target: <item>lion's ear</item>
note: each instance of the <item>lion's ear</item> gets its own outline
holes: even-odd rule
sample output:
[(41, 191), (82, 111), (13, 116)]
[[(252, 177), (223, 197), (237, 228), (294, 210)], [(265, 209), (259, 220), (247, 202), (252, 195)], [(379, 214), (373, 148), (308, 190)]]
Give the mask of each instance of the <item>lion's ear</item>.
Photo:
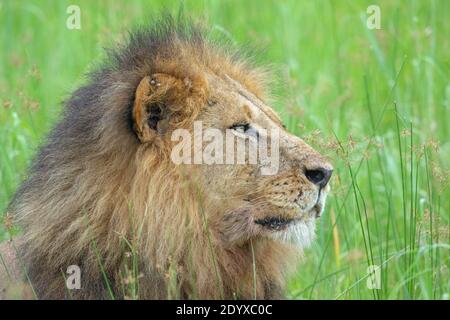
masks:
[(177, 86), (179, 81), (170, 75), (158, 73), (153, 75), (144, 77), (140, 82), (136, 90), (132, 112), (133, 128), (137, 136), (142, 143), (150, 141), (158, 134), (162, 134), (166, 131), (170, 113), (166, 105), (165, 98), (169, 90)]

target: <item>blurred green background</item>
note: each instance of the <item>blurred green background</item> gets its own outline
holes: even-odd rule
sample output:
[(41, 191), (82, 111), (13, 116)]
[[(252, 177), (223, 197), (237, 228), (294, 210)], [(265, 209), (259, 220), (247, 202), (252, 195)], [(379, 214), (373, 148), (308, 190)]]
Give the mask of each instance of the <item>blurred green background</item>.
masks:
[[(300, 1), (296, 0), (196, 1), (4, 1), (0, 2), (0, 216), (8, 223), (7, 204), (21, 180), (25, 177), (27, 166), (61, 111), (61, 102), (84, 81), (83, 74), (94, 68), (104, 55), (103, 49), (125, 38), (127, 30), (150, 19), (164, 8), (176, 14), (183, 6), (185, 14), (208, 25), (212, 37), (221, 37), (236, 44), (258, 48), (257, 62), (272, 66), (276, 83), (273, 90), (276, 101), (274, 107), (281, 115), (290, 130), (332, 158), (335, 166), (331, 195), (324, 216), (319, 220), (317, 241), (305, 254), (305, 258), (290, 281), (287, 297), (295, 299), (449, 299), (450, 142), (449, 23), (450, 1)], [(81, 30), (71, 30), (66, 27), (67, 7), (74, 4), (81, 9)], [(379, 5), (381, 17), (381, 29), (370, 30), (366, 25), (368, 5)], [(10, 237), (10, 233), (0, 223), (0, 241)], [(374, 265), (377, 270), (372, 278), (368, 267)]]

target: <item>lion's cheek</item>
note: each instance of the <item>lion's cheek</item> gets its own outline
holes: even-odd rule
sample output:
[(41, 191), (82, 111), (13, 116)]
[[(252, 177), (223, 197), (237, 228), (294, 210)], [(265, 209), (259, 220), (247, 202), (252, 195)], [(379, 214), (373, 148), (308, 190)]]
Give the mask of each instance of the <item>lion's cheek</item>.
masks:
[(261, 228), (254, 223), (254, 209), (250, 208), (239, 208), (225, 214), (219, 222), (218, 220), (217, 227), (220, 241), (227, 247), (234, 245), (239, 245), (247, 241), (252, 238), (261, 234)]

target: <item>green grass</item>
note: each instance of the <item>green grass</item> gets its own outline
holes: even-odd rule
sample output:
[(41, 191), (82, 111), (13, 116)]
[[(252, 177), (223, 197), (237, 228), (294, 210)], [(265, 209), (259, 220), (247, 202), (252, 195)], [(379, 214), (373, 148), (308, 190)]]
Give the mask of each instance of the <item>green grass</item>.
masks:
[[(449, 299), (449, 226), (450, 212), (449, 137), (450, 103), (449, 62), (450, 1), (375, 1), (381, 8), (381, 30), (367, 30), (365, 22), (366, 9), (373, 1), (255, 1), (184, 1), (185, 13), (211, 24), (211, 34), (225, 37), (239, 44), (252, 44), (261, 49), (258, 61), (272, 64), (276, 73), (278, 85), (273, 88), (278, 101), (274, 105), (290, 129), (333, 159), (335, 174), (332, 181), (333, 190), (324, 216), (319, 220), (318, 238), (289, 284), (288, 297), (298, 299)], [(9, 200), (26, 173), (26, 168), (39, 145), (61, 111), (61, 101), (83, 81), (83, 73), (95, 66), (103, 54), (102, 48), (123, 37), (127, 29), (146, 20), (165, 6), (175, 13), (179, 10), (179, 1), (69, 1), (40, 1), (0, 1), (0, 173), (0, 211), (4, 214)], [(70, 31), (66, 26), (68, 4), (78, 4), (81, 9), (82, 29)], [(370, 290), (367, 286), (368, 265), (381, 266), (381, 290)], [(8, 233), (0, 225), (0, 240), (8, 238)]]

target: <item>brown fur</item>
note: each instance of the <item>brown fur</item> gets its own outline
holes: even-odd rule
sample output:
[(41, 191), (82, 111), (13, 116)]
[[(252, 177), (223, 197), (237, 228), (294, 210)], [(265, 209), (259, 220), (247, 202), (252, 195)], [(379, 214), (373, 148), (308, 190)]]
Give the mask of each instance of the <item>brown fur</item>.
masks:
[[(278, 212), (291, 216), (295, 214), (277, 202), (297, 190), (300, 197), (317, 190), (293, 169), (327, 162), (297, 138), (284, 133), (287, 156), (282, 159), (282, 174), (271, 179), (258, 175), (253, 167), (177, 166), (170, 161), (170, 133), (176, 128), (190, 128), (193, 120), (200, 119), (212, 126), (228, 126), (243, 117), (248, 120), (252, 117), (249, 107), (244, 105), (244, 112), (232, 109), (238, 102), (230, 92), (243, 92), (248, 99), (259, 105), (266, 122), (281, 127), (280, 120), (273, 111), (262, 102), (266, 99), (265, 73), (247, 63), (237, 55), (208, 43), (195, 28), (183, 23), (174, 23), (170, 18), (160, 21), (152, 30), (135, 32), (126, 46), (110, 54), (107, 65), (91, 75), (89, 83), (76, 91), (66, 104), (66, 111), (32, 166), (29, 177), (19, 189), (9, 209), (23, 230), (22, 243), (19, 247), (19, 258), (23, 263), (38, 298), (62, 299), (67, 298), (110, 298), (110, 289), (116, 298), (138, 297), (143, 298), (276, 298), (281, 297), (288, 268), (297, 257), (299, 250), (294, 246), (267, 237), (268, 231), (254, 223), (254, 219)], [(63, 275), (69, 265), (79, 265), (82, 271), (82, 289), (69, 292), (65, 287)], [(130, 294), (129, 287), (136, 281), (139, 288)], [(251, 190), (260, 194), (248, 200)], [(281, 188), (282, 179), (290, 186)], [(270, 200), (261, 202), (263, 196)]]

